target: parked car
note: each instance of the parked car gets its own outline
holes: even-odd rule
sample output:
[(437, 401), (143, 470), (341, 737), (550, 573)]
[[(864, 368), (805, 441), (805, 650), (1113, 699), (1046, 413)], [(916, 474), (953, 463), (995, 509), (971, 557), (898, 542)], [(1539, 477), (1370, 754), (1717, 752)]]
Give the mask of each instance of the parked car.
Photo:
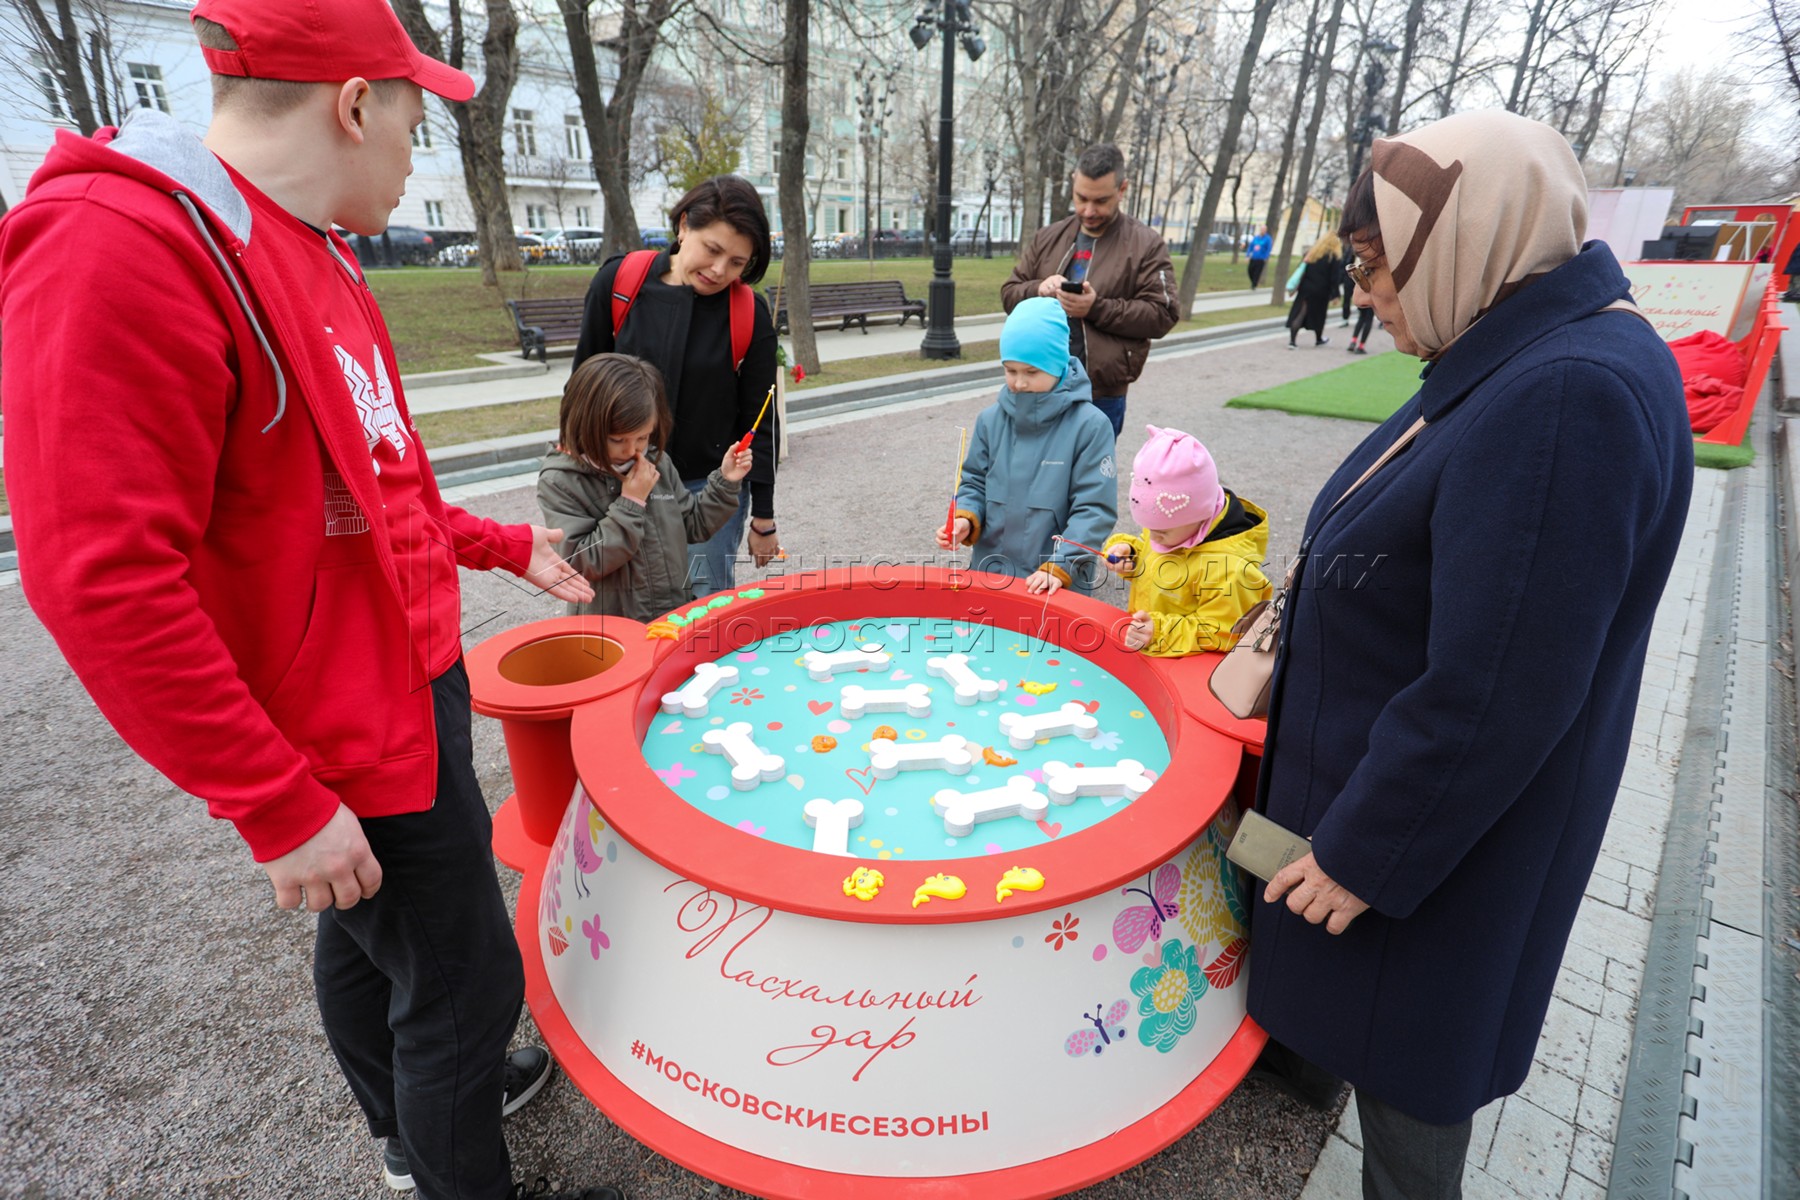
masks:
[(593, 263), (598, 261), (604, 242), (604, 234), (601, 229), (590, 227), (566, 227), (547, 231), (544, 235), (547, 256), (550, 261), (561, 263)]
[[(454, 266), (468, 266), (479, 262), (480, 253), (478, 244), (472, 242), (446, 247), (437, 254), (439, 265)], [(518, 248), (521, 262), (529, 264), (545, 260), (548, 250), (545, 240), (534, 233), (520, 231), (515, 234), (515, 243)]]
[(361, 267), (416, 265), (429, 263), (435, 251), (434, 238), (422, 228), (391, 224), (382, 234), (373, 236), (353, 234), (341, 229), (337, 231), (349, 242)]
[(979, 254), (988, 250), (992, 243), (986, 229), (964, 228), (953, 231), (950, 242), (952, 253), (971, 254)]
[(657, 228), (641, 228), (640, 237), (645, 248), (654, 249), (667, 249), (671, 244), (670, 234), (667, 229)]

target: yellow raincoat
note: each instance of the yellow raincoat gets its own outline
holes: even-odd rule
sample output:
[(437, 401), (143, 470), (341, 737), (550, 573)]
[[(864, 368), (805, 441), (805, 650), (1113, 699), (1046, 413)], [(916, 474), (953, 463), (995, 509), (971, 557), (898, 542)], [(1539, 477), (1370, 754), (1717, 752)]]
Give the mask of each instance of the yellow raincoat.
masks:
[[(1135, 554), (1135, 562), (1122, 576), (1130, 581), (1128, 606), (1132, 612), (1148, 611), (1154, 624), (1152, 639), (1142, 653), (1158, 656), (1181, 656), (1216, 650), (1229, 650), (1237, 640), (1230, 630), (1247, 610), (1271, 594), (1271, 584), (1261, 568), (1268, 549), (1268, 522), (1265, 510), (1227, 491), (1228, 502), (1210, 528), (1206, 539), (1192, 547), (1165, 553), (1152, 549), (1147, 534), (1116, 534), (1106, 540), (1103, 552), (1126, 546)], [(1214, 533), (1222, 527), (1236, 530), (1222, 535)]]

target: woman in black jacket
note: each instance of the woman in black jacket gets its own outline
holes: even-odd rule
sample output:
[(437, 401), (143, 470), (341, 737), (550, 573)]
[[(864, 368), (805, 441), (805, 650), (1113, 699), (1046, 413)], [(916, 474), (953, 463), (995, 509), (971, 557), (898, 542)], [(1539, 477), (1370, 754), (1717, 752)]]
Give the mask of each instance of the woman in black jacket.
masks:
[(1290, 335), (1289, 348), (1293, 350), (1298, 332), (1303, 328), (1312, 331), (1316, 345), (1328, 344), (1329, 339), (1323, 333), (1327, 316), (1339, 290), (1339, 281), (1343, 273), (1340, 241), (1335, 233), (1327, 233), (1314, 244), (1305, 257), (1302, 273), (1287, 322)]
[[(602, 265), (590, 285), (574, 366), (594, 354), (616, 351), (646, 359), (661, 371), (674, 422), (668, 453), (691, 491), (703, 486), (727, 445), (751, 429), (776, 378), (776, 336), (766, 301), (752, 293), (753, 317), (743, 361), (735, 363), (731, 310), (733, 289), (751, 287), (762, 279), (771, 255), (767, 213), (753, 186), (738, 176), (718, 176), (691, 189), (670, 211), (673, 244), (655, 255), (619, 329), (614, 328), (615, 290), (626, 256), (615, 256)], [(750, 554), (760, 567), (779, 552), (773, 500), (779, 432), (773, 405), (756, 428), (751, 448), (754, 462), (738, 513), (712, 540), (688, 547), (696, 598), (735, 585), (735, 562), (748, 517)]]

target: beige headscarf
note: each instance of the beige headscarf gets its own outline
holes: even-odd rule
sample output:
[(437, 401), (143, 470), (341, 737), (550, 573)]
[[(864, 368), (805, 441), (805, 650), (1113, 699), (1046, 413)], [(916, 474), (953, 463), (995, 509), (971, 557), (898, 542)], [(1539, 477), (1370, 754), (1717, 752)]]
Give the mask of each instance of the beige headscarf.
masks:
[(1495, 304), (1578, 254), (1586, 237), (1587, 182), (1567, 140), (1548, 125), (1501, 110), (1461, 113), (1396, 137), (1375, 141), (1371, 159), (1376, 206), (1385, 259), (1392, 274), (1410, 334), (1425, 359), (1436, 357)]

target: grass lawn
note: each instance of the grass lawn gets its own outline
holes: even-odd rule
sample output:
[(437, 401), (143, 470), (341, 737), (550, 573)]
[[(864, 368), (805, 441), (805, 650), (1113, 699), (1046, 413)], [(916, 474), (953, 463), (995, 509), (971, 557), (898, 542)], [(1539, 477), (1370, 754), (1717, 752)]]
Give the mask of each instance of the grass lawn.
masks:
[[(1288, 384), (1228, 400), (1227, 407), (1280, 410), (1296, 414), (1349, 419), (1377, 423), (1384, 421), (1417, 391), (1420, 363), (1409, 356), (1388, 352)], [(1751, 465), (1755, 456), (1747, 435), (1737, 446), (1723, 446), (1693, 441), (1696, 467), (1730, 469)]]
[[(502, 276), (498, 293), (483, 286), (479, 270), (472, 268), (411, 268), (371, 271), (368, 277), (392, 334), (401, 371), (408, 374), (489, 365), (476, 354), (517, 349), (517, 335), (504, 301), (528, 297), (568, 297), (585, 295), (594, 267), (543, 265)], [(900, 279), (909, 296), (925, 297), (932, 271), (930, 258), (876, 260), (825, 260), (812, 263), (811, 278), (816, 282), (846, 282), (871, 279)], [(1000, 311), (999, 289), (1013, 268), (1011, 258), (955, 258), (953, 272), (957, 285), (957, 315), (969, 316)], [(1241, 268), (1231, 267), (1229, 255), (1210, 255), (1199, 291), (1239, 290), (1245, 283)], [(782, 263), (774, 263), (762, 286), (780, 283)], [(1186, 260), (1175, 260), (1177, 280)]]
[(1351, 419), (1378, 423), (1385, 420), (1417, 391), (1421, 363), (1408, 355), (1390, 352), (1358, 360), (1305, 379), (1228, 400), (1227, 407), (1279, 410), (1297, 414)]

